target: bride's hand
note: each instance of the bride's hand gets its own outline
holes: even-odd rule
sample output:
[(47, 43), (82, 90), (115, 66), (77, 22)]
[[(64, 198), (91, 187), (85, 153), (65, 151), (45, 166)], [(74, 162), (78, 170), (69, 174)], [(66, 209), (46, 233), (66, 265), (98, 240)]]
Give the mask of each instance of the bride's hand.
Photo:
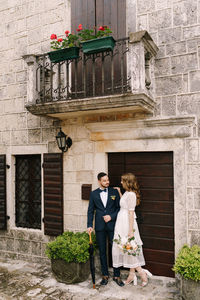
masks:
[(130, 238), (134, 237), (134, 233), (133, 232), (129, 232), (128, 237), (129, 238)]
[(115, 190), (116, 188), (120, 195), (121, 191), (119, 187), (114, 187)]

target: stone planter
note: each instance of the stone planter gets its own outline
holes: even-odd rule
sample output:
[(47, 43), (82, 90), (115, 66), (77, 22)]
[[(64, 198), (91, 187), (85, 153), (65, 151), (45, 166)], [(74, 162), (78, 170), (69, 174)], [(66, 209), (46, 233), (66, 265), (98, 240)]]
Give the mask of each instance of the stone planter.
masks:
[(62, 260), (51, 260), (51, 265), (52, 271), (57, 281), (62, 282), (67, 284), (71, 284), (85, 281), (88, 277), (90, 273), (90, 266), (89, 261), (85, 263), (73, 263), (75, 262), (67, 263), (66, 261)]
[(56, 63), (66, 60), (74, 59), (79, 57), (79, 52), (80, 48), (78, 47), (72, 47), (68, 48), (52, 51), (48, 53), (49, 57), (51, 61), (51, 62)]
[(111, 36), (107, 36), (109, 37), (104, 37), (91, 40), (80, 43), (82, 44), (83, 53), (86, 54), (93, 54), (105, 51), (113, 51), (115, 45), (115, 41), (113, 37)]
[(186, 279), (182, 278), (182, 298), (185, 300), (199, 300), (200, 298), (200, 282), (196, 282), (192, 280), (188, 279)]

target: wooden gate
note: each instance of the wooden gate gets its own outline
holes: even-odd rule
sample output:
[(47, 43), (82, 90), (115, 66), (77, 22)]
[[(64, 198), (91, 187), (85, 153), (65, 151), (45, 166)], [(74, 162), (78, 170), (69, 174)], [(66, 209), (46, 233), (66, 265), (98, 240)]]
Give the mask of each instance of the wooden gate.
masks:
[(141, 192), (141, 202), (140, 206), (136, 208), (137, 220), (141, 237), (143, 241), (143, 249), (147, 268), (155, 275), (174, 277), (174, 272), (171, 270), (174, 262), (174, 203), (173, 180), (173, 152), (137, 152), (135, 153), (108, 153), (108, 171), (110, 178), (111, 186), (121, 186), (120, 182), (120, 178), (123, 173), (130, 172), (135, 174), (138, 180)]

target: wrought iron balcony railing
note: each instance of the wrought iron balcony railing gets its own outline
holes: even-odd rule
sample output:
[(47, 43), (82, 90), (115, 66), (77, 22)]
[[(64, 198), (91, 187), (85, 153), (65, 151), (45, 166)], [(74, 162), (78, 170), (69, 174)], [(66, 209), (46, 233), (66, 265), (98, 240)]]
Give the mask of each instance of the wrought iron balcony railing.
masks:
[(37, 96), (36, 103), (43, 103), (81, 98), (101, 96), (127, 93), (130, 89), (130, 77), (127, 76), (127, 52), (129, 51), (128, 42), (128, 38), (124, 38), (116, 41), (114, 51), (107, 51), (95, 54), (86, 55), (81, 51), (78, 59), (67, 60), (57, 63), (52, 63), (49, 59), (48, 54), (44, 54), (36, 57), (37, 68), (36, 69), (36, 92)]
[[(114, 51), (103, 52), (95, 54), (85, 55), (80, 50), (80, 56), (76, 59), (67, 60), (57, 63), (51, 62), (47, 53), (40, 55), (28, 54), (23, 57), (27, 64), (27, 73), (28, 77), (27, 84), (27, 110), (36, 115), (45, 114), (50, 115), (62, 112), (76, 112), (83, 110), (108, 109), (116, 108), (125, 110), (129, 107), (152, 113), (155, 107), (154, 94), (154, 64), (155, 58), (158, 48), (153, 41), (147, 31), (141, 31), (140, 32), (130, 33), (129, 38), (117, 40)], [(84, 102), (84, 98), (88, 98), (88, 102)], [(78, 100), (83, 98), (83, 102)], [(103, 100), (100, 98), (104, 95)]]

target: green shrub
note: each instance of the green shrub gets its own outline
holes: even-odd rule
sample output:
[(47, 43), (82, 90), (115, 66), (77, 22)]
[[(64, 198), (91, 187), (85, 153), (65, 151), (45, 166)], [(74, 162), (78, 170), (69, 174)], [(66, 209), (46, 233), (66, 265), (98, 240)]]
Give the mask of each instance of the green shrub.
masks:
[(184, 277), (184, 278), (189, 279), (196, 281), (200, 281), (200, 247), (197, 245), (192, 246), (191, 248), (186, 245), (184, 245), (181, 249), (176, 259), (173, 269), (176, 273), (178, 273)]
[[(89, 235), (85, 232), (79, 232), (75, 233), (73, 232), (67, 231), (63, 233), (64, 234), (58, 236), (54, 241), (50, 242), (47, 244), (46, 255), (51, 259), (62, 259), (66, 261), (67, 262), (71, 262), (84, 263), (88, 261), (89, 257), (89, 251), (88, 253), (89, 245)], [(94, 246), (95, 249), (96, 247), (96, 241), (95, 236), (96, 235), (92, 234), (92, 238)]]

